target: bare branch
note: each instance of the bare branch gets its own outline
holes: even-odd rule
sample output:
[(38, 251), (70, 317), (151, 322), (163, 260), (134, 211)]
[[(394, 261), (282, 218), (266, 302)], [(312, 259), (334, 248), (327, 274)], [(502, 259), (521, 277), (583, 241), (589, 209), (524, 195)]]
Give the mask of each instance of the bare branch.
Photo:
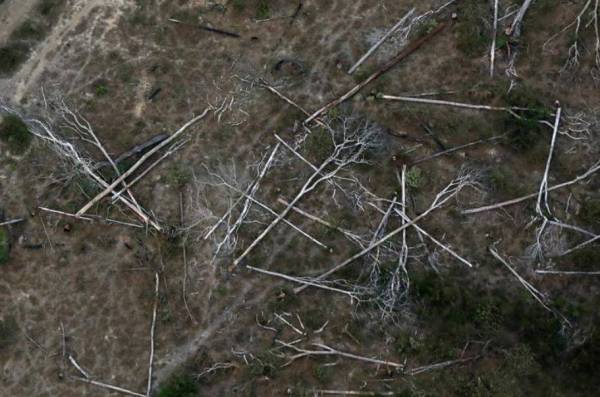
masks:
[(547, 275), (565, 275), (586, 276), (596, 276), (600, 275), (600, 271), (570, 271), (550, 270), (538, 270), (534, 271), (538, 274)]
[(324, 344), (318, 343), (311, 344), (320, 350), (311, 350), (300, 348), (290, 343), (287, 343), (280, 340), (275, 341), (281, 345), (299, 353), (291, 356), (289, 361), (284, 366), (288, 365), (295, 360), (303, 357), (312, 356), (337, 356), (374, 364), (383, 365), (396, 368), (402, 371), (406, 366), (403, 364), (362, 356), (351, 353), (340, 351)]
[[(495, 204), (464, 210), (460, 213), (465, 214), (472, 214), (492, 210), (516, 204), (538, 197), (539, 192), (538, 192), (527, 195)], [(584, 173), (569, 181), (547, 188), (546, 191), (548, 192), (564, 188), (580, 182), (588, 178), (600, 170), (600, 162), (597, 162)]]
[(9, 221), (0, 222), (0, 227), (20, 223), (25, 221), (26, 220), (22, 218), (18, 218), (18, 219), (9, 220)]
[(440, 23), (434, 30), (422, 37), (416, 40), (403, 50), (394, 58), (374, 73), (340, 97), (324, 106), (315, 112), (304, 121), (304, 124), (307, 124), (328, 110), (344, 102), (355, 95), (357, 93), (364, 87), (385, 73), (401, 61), (410, 55), (432, 38), (443, 30), (448, 25), (445, 23)]
[(542, 307), (553, 313), (555, 312), (546, 304), (546, 297), (516, 272), (508, 263), (505, 259), (501, 257), (499, 253), (492, 247), (489, 248), (490, 253), (506, 267), (517, 279), (522, 285), (534, 298), (537, 301), (542, 305)]
[(158, 273), (155, 273), (155, 295), (153, 312), (151, 328), (150, 335), (150, 352), (148, 372), (147, 391), (145, 396), (150, 397), (152, 390), (152, 376), (154, 356), (155, 344), (154, 340), (157, 314), (158, 305), (159, 301), (159, 277)]
[(494, 76), (495, 59), (496, 47), (497, 34), (498, 20), (498, 0), (494, 0), (493, 15), (492, 38), (492, 42), (490, 52), (490, 77), (493, 78)]
[(510, 35), (517, 37), (521, 35), (521, 28), (523, 19), (528, 9), (534, 1), (532, 0), (524, 0), (524, 1), (515, 18), (512, 23), (508, 33)]
[(477, 110), (500, 111), (505, 111), (518, 118), (521, 118), (514, 112), (517, 110), (527, 110), (526, 108), (516, 107), (501, 107), (485, 105), (476, 105), (472, 104), (440, 100), (427, 99), (421, 98), (397, 96), (381, 95), (379, 98), (386, 100), (398, 101), (414, 103), (426, 104), (435, 105), (456, 107)]
[(407, 20), (411, 17), (415, 10), (414, 6), (407, 14), (386, 33), (382, 37), (379, 41), (374, 44), (359, 60), (348, 70), (348, 74), (352, 74), (363, 63), (395, 32), (403, 25), (405, 24)]
[[(472, 183), (470, 176), (464, 175), (453, 181), (442, 190), (436, 197), (428, 209), (416, 217), (411, 221), (404, 224), (386, 235), (358, 253), (343, 261), (324, 273), (315, 278), (317, 280), (321, 280), (336, 272), (365, 255), (380, 245), (384, 243), (404, 230), (408, 227), (423, 219), (435, 210), (441, 207), (465, 187)], [(303, 286), (294, 290), (297, 294), (307, 288), (307, 286)]]

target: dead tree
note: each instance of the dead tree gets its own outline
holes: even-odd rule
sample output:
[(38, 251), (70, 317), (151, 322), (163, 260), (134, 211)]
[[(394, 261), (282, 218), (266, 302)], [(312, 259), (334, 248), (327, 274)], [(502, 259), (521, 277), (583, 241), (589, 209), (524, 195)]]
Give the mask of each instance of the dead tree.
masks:
[[(416, 217), (378, 239), (361, 251), (338, 264), (334, 265), (331, 269), (316, 277), (313, 281), (316, 283), (326, 278), (352, 263), (368, 254), (379, 246), (400, 233), (420, 220), (426, 217), (434, 211), (442, 207), (458, 194), (463, 188), (476, 185), (473, 175), (467, 171), (463, 171), (459, 177), (454, 180), (438, 193), (428, 209)], [(295, 289), (296, 294), (302, 291), (308, 286), (302, 286)]]
[[(30, 132), (47, 144), (58, 156), (69, 164), (74, 175), (79, 174), (86, 176), (102, 188), (107, 188), (109, 185), (96, 171), (95, 163), (90, 157), (83, 154), (76, 148), (74, 144), (64, 137), (55, 132), (51, 124), (40, 119), (24, 117), (13, 109), (6, 106), (0, 105), (0, 109), (6, 112), (19, 115), (24, 122), (28, 127)], [(155, 221), (151, 219), (147, 212), (140, 208), (138, 204), (120, 195), (119, 201), (124, 204), (130, 209), (146, 224), (150, 225), (157, 230), (162, 230), (161, 226)], [(98, 142), (95, 147), (102, 146)], [(82, 214), (76, 214), (79, 218)], [(115, 193), (111, 190), (110, 192)]]
[(335, 177), (343, 170), (353, 165), (366, 162), (364, 154), (379, 143), (380, 130), (376, 125), (364, 120), (360, 120), (350, 116), (342, 116), (339, 121), (339, 126), (328, 132), (333, 149), (329, 156), (325, 158), (309, 177), (283, 211), (279, 212), (277, 216), (250, 244), (233, 262), (233, 266), (237, 266), (272, 230), (280, 222), (289, 214), (293, 207), (307, 195), (316, 189), (321, 183), (329, 181)]
[[(563, 72), (574, 69), (578, 67), (581, 55), (580, 46), (582, 27), (585, 29), (593, 25), (594, 36), (594, 58), (596, 69), (600, 69), (600, 32), (598, 18), (600, 0), (587, 0), (573, 21), (568, 24), (558, 32), (550, 37), (543, 45), (543, 50), (548, 50), (549, 46), (559, 37), (571, 31), (572, 40), (568, 50), (567, 58), (561, 70)], [(589, 14), (589, 19), (584, 21), (585, 14)]]

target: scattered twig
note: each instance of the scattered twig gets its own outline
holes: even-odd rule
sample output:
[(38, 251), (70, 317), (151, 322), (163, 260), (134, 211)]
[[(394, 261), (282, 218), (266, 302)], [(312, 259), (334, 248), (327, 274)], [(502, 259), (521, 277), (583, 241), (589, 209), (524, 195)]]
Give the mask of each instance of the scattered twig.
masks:
[[(187, 301), (187, 287), (188, 275), (187, 252), (187, 235), (182, 242), (183, 269), (182, 292), (182, 297), (187, 314), (191, 321), (195, 324), (197, 323), (190, 310)], [(180, 223), (183, 228), (184, 222), (184, 215), (183, 194), (184, 193), (180, 192)]]
[(72, 355), (70, 355), (69, 354), (68, 359), (75, 368), (87, 379), (91, 378), (90, 377), (90, 376), (78, 363)]
[(481, 357), (479, 356), (475, 356), (473, 357), (464, 358), (453, 360), (451, 360), (434, 364), (413, 368), (406, 370), (405, 374), (412, 376), (427, 372), (434, 370), (446, 368), (454, 365), (461, 364), (475, 360)]
[(20, 223), (25, 221), (25, 219), (21, 218), (17, 219), (6, 221), (0, 223), (0, 227)]
[[(289, 104), (293, 106), (299, 110), (307, 116), (311, 116), (309, 115), (311, 114), (302, 107), (286, 96), (284, 95), (276, 89), (265, 82), (262, 82), (261, 85), (266, 89), (274, 94)], [(327, 128), (327, 126), (320, 119), (316, 118), (315, 122), (321, 126)]]
[(600, 235), (598, 235), (581, 243), (569, 249), (561, 254), (560, 256), (564, 256), (569, 254), (575, 251), (595, 242), (596, 241), (600, 240)]
[(434, 159), (438, 157), (444, 156), (455, 152), (463, 150), (467, 148), (485, 143), (492, 142), (505, 138), (508, 134), (502, 134), (502, 135), (491, 137), (486, 139), (482, 139), (465, 144), (453, 147), (433, 154), (429, 156), (420, 158), (411, 162), (410, 165), (414, 165)]
[(542, 306), (544, 308), (550, 312), (555, 313), (546, 303), (546, 298), (544, 294), (543, 294), (516, 272), (510, 265), (493, 247), (489, 247), (489, 252), (509, 270), (517, 279), (529, 293), (533, 296), (535, 300), (539, 302)]
[(87, 221), (93, 222), (94, 220), (91, 218), (82, 216), (78, 216), (78, 215), (65, 212), (44, 207), (37, 207), (41, 210), (47, 212), (64, 216), (71, 217)]
[(275, 341), (283, 346), (298, 352), (298, 354), (291, 356), (289, 361), (283, 366), (286, 366), (297, 359), (309, 356), (337, 356), (370, 363), (374, 364), (387, 366), (396, 368), (402, 371), (405, 367), (404, 364), (362, 356), (351, 353), (340, 351), (324, 344), (318, 343), (311, 344), (320, 350), (310, 350), (301, 348), (289, 343), (284, 342), (280, 340)]
[(534, 271), (538, 274), (547, 275), (569, 275), (590, 276), (596, 276), (600, 275), (600, 271), (570, 271), (550, 270), (538, 270)]
[(541, 217), (546, 218), (542, 210), (542, 200), (547, 213), (551, 212), (549, 207), (548, 200), (548, 177), (549, 173), (555, 145), (559, 127), (561, 115), (562, 108), (559, 106), (556, 113), (555, 121), (553, 130), (553, 134), (551, 140), (549, 152), (542, 180), (540, 184), (536, 206), (536, 211)]
[(364, 391), (342, 390), (327, 390), (321, 389), (323, 390), (315, 390), (316, 396), (323, 395), (333, 395), (364, 396), (395, 396), (398, 394), (395, 392), (378, 392)]
[(145, 396), (150, 397), (152, 389), (152, 377), (154, 356), (155, 344), (154, 340), (158, 305), (159, 301), (159, 277), (158, 273), (155, 273), (155, 295), (153, 311), (151, 328), (150, 335), (150, 352), (148, 372), (147, 391)]
[(387, 95), (382, 95), (377, 98), (388, 100), (415, 103), (435, 105), (456, 107), (477, 110), (502, 111), (509, 113), (517, 118), (522, 118), (515, 113), (516, 110), (528, 110), (520, 107), (501, 107), (485, 105), (479, 105), (464, 103), (441, 100), (419, 98)]
[(469, 261), (465, 259), (450, 248), (439, 241), (411, 220), (405, 213), (396, 209), (396, 213), (397, 213), (407, 222), (412, 222), (411, 225), (414, 228), (420, 233), (424, 235), (430, 239), (434, 244), (438, 245), (441, 249), (445, 251), (458, 260), (469, 267), (471, 268), (475, 267)]
[(138, 397), (147, 397), (146, 394), (137, 393), (124, 388), (97, 381), (83, 377), (71, 377), (73, 379), (86, 383), (102, 388), (116, 392), (122, 393), (123, 394), (130, 395)]
[(494, 0), (493, 15), (492, 38), (492, 42), (490, 52), (490, 77), (493, 78), (494, 76), (495, 59), (496, 47), (497, 34), (498, 20), (498, 0)]
[(326, 285), (313, 282), (303, 279), (304, 278), (295, 277), (280, 273), (257, 268), (246, 264), (245, 268), (260, 273), (280, 278), (297, 283), (309, 286), (313, 286), (335, 292), (339, 293), (344, 294), (350, 297), (352, 301), (358, 300), (354, 292), (332, 287)]

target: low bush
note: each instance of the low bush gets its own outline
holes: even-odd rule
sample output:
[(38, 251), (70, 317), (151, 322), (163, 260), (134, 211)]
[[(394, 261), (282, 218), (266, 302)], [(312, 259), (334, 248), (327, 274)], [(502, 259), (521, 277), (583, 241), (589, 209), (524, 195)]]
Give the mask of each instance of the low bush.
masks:
[(245, 9), (246, 5), (246, 1), (244, 0), (232, 0), (231, 3), (233, 7), (233, 9), (239, 12), (243, 11)]
[(488, 11), (488, 5), (484, 2), (477, 0), (467, 0), (459, 3), (458, 12), (459, 10), (459, 21), (457, 25), (457, 46), (459, 50), (469, 57), (475, 57), (480, 56), (485, 53), (487, 47), (490, 42), (489, 35), (482, 21), (489, 18)]
[(270, 9), (269, 5), (268, 0), (259, 0), (256, 7), (256, 19), (266, 19), (270, 17)]
[(11, 43), (4, 46), (0, 48), (0, 75), (9, 75), (15, 72), (18, 68), (27, 58), (29, 54), (29, 48), (27, 45), (20, 43)]
[(550, 118), (550, 111), (538, 98), (543, 97), (541, 93), (538, 93), (525, 87), (522, 88), (518, 88), (505, 95), (505, 100), (509, 106), (514, 107), (526, 108), (528, 110), (519, 112), (520, 118), (515, 117), (507, 113), (504, 122), (504, 130), (508, 132), (510, 145), (515, 150), (522, 153), (530, 151), (535, 148), (542, 137), (545, 126), (539, 122)]
[(177, 374), (172, 376), (164, 385), (160, 386), (156, 397), (196, 397), (198, 394), (198, 385), (195, 379), (189, 374)]
[(22, 23), (11, 35), (11, 39), (16, 40), (24, 40), (37, 41), (42, 39), (44, 35), (44, 28), (37, 22), (31, 19), (29, 19)]
[(18, 117), (14, 115), (4, 115), (0, 124), (0, 139), (7, 144), (10, 151), (17, 154), (23, 153), (29, 146), (32, 136), (24, 122)]
[(0, 265), (5, 263), (8, 261), (9, 257), (9, 248), (10, 250), (8, 236), (6, 232), (3, 228), (0, 228)]

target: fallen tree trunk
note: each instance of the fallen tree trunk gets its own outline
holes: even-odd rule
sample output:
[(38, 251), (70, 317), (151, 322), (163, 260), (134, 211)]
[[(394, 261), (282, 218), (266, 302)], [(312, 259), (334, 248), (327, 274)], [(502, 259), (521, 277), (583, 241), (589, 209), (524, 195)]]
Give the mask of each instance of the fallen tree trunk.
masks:
[[(115, 159), (113, 163), (118, 164), (130, 158), (140, 154), (160, 143), (170, 136), (166, 134), (160, 134), (151, 138), (147, 141), (140, 144), (136, 145), (131, 149), (122, 154)], [(112, 165), (108, 161), (98, 162), (95, 168), (96, 169)]]
[(406, 58), (439, 33), (447, 26), (447, 23), (440, 23), (434, 30), (411, 43), (394, 58), (362, 82), (357, 85), (349, 91), (337, 99), (329, 103), (315, 112), (304, 121), (305, 124), (309, 123), (323, 113), (347, 100), (356, 94), (364, 87), (388, 71), (397, 64)]

